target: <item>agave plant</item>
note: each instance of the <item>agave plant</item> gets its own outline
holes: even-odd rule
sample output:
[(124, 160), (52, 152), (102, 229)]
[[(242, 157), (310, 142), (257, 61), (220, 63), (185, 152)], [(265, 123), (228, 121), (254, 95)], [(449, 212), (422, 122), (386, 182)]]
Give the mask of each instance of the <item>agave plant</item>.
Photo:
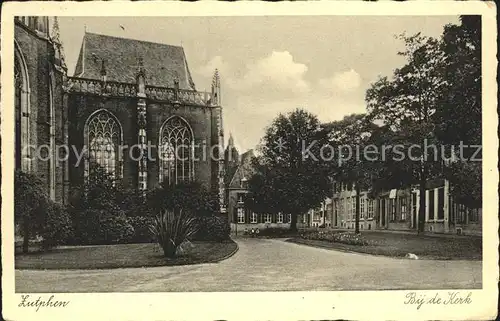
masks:
[(150, 230), (155, 237), (158, 243), (162, 247), (165, 257), (174, 258), (180, 245), (186, 241), (198, 231), (198, 228), (195, 217), (191, 215), (191, 213), (181, 209), (176, 211), (164, 211), (157, 215), (150, 228)]

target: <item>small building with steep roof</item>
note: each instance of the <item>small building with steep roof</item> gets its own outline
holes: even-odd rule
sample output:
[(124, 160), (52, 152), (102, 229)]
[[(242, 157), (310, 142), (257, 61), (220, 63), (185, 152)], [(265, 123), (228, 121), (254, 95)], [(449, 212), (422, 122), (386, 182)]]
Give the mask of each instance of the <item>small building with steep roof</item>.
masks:
[[(241, 155), (239, 164), (227, 188), (228, 196), (228, 217), (233, 233), (239, 234), (243, 234), (247, 233), (253, 229), (257, 229), (262, 230), (268, 228), (276, 228), (289, 229), (291, 220), (290, 214), (282, 213), (255, 213), (245, 205), (245, 196), (249, 193), (248, 186), (248, 182), (254, 173), (253, 162), (255, 155), (253, 150), (249, 150)], [(302, 215), (298, 219), (297, 226), (300, 227), (304, 226)]]

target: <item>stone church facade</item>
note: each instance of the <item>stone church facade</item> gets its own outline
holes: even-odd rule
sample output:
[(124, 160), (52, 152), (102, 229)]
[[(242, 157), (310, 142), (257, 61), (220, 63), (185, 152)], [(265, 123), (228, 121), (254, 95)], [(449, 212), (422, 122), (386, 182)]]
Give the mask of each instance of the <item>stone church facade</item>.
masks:
[(52, 199), (61, 201), (67, 198), (69, 186), (67, 168), (64, 163), (57, 163), (55, 156), (55, 145), (66, 143), (66, 110), (63, 106), (63, 83), (67, 70), (61, 53), (62, 48), (56, 37), (51, 37), (49, 33), (49, 19), (45, 17), (16, 17), (15, 21), (14, 48), (14, 62), (15, 147), (15, 169), (36, 174), (42, 181), (48, 193)]
[[(18, 17), (15, 22), (16, 64), (20, 80), (16, 82), (16, 133), (16, 168), (33, 172), (42, 178), (53, 199), (64, 203), (68, 200), (69, 190), (83, 183), (93, 167), (99, 166), (126, 187), (141, 190), (151, 189), (163, 183), (175, 184), (188, 181), (196, 181), (220, 195), (221, 211), (225, 211), (224, 171), (223, 153), (219, 154), (224, 142), (223, 132), (220, 81), (218, 73), (214, 73), (211, 92), (198, 92), (191, 76), (183, 47), (89, 33), (84, 34), (74, 75), (68, 77), (56, 18), (49, 34), (49, 18)], [(27, 145), (38, 146), (48, 144), (47, 152), (57, 156), (48, 161), (35, 159), (24, 151)], [(64, 160), (60, 153), (67, 153), (68, 157)], [(63, 152), (60, 145), (70, 147)]]

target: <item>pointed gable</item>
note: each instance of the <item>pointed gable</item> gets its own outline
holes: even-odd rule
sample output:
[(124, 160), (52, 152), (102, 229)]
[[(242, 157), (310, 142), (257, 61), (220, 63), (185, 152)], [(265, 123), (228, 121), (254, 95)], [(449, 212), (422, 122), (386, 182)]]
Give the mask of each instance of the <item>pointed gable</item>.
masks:
[(75, 76), (91, 79), (101, 79), (102, 60), (104, 58), (108, 81), (135, 83), (138, 67), (138, 60), (142, 59), (146, 74), (146, 81), (148, 85), (164, 87), (174, 87), (174, 80), (178, 79), (180, 89), (194, 90), (195, 86), (189, 70), (183, 47), (144, 41), (97, 34), (87, 32), (84, 36), (80, 53), (75, 71)]
[(253, 174), (254, 168), (253, 170), (252, 162), (254, 155), (253, 150), (250, 150), (241, 155), (241, 160), (240, 164), (236, 170), (235, 174), (233, 176), (229, 185), (229, 188), (241, 188), (241, 180), (244, 178), (249, 179)]

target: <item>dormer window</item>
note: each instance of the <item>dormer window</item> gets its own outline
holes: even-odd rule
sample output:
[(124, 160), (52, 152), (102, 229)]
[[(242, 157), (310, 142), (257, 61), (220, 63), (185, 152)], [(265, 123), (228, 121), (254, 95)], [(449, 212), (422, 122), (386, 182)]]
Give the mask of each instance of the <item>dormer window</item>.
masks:
[(245, 188), (246, 189), (248, 185), (248, 180), (244, 177), (243, 177), (240, 182), (240, 186), (241, 188)]

